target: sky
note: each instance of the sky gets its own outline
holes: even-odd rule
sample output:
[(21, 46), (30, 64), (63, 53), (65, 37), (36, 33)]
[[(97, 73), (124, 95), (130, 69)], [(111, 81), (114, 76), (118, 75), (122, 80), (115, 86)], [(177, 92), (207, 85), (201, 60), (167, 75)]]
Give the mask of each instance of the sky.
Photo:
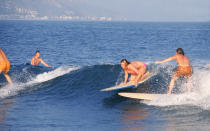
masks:
[(210, 21), (210, 0), (82, 0), (82, 1), (95, 6), (109, 10), (115, 13), (115, 17), (119, 16), (127, 18), (128, 20), (145, 21)]

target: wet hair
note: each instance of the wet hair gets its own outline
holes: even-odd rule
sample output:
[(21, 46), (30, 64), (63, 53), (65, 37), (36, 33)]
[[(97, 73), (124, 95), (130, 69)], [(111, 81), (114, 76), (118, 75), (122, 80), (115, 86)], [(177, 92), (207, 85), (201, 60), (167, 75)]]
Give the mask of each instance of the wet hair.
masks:
[(128, 64), (130, 64), (130, 62), (126, 59), (122, 59), (120, 63), (125, 62)]
[(179, 54), (185, 55), (184, 54), (184, 52), (182, 48), (179, 48), (175, 51)]
[(40, 52), (38, 49), (35, 54), (37, 53), (41, 53)]

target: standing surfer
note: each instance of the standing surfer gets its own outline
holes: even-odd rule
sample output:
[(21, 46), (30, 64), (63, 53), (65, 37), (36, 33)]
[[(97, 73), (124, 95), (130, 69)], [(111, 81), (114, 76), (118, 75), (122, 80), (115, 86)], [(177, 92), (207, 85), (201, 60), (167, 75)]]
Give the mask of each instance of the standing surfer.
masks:
[[(178, 48), (175, 55), (166, 59), (162, 61), (156, 61), (155, 64), (159, 64), (174, 60), (176, 60), (178, 64), (178, 66), (176, 72), (174, 73), (169, 86), (168, 94), (171, 94), (173, 87), (174, 89), (174, 84), (176, 80), (182, 76), (185, 76), (187, 78), (187, 82), (190, 83), (191, 81), (190, 77), (192, 76), (192, 69), (189, 58), (188, 57), (184, 55), (184, 52), (182, 48)], [(188, 92), (192, 91), (191, 90), (191, 86), (188, 85)]]

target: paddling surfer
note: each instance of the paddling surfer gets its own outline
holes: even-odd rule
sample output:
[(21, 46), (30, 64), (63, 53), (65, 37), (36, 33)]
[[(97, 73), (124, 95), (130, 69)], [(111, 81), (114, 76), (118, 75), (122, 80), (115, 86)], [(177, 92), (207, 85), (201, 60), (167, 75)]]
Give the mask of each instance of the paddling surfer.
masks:
[(136, 61), (130, 62), (126, 59), (122, 59), (120, 63), (122, 68), (124, 71), (125, 77), (124, 75), (124, 80), (123, 84), (126, 85), (128, 78), (129, 73), (131, 75), (129, 81), (129, 82), (133, 82), (133, 83), (136, 87), (138, 83), (139, 82), (145, 79), (149, 74), (148, 72), (146, 73), (145, 74), (146, 70), (146, 64), (140, 61)]
[(9, 83), (12, 84), (12, 81), (9, 75), (8, 74), (8, 73), (10, 69), (10, 62), (7, 57), (6, 55), (0, 47), (0, 75), (3, 71), (3, 74)]
[[(190, 77), (192, 76), (192, 69), (189, 58), (188, 57), (184, 55), (184, 52), (182, 48), (178, 48), (176, 51), (176, 54), (174, 56), (164, 59), (166, 60), (160, 61), (156, 61), (155, 64), (159, 64), (174, 60), (176, 60), (178, 64), (178, 66), (176, 72), (174, 73), (169, 86), (168, 94), (171, 94), (173, 87), (174, 89), (174, 84), (176, 80), (182, 76), (186, 76), (184, 77), (187, 78), (187, 82), (190, 83), (191, 81)], [(191, 88), (189, 85), (188, 87), (188, 92), (192, 91), (191, 90)]]
[(51, 67), (51, 66), (44, 62), (40, 57), (40, 51), (36, 51), (36, 55), (32, 58), (31, 63), (31, 65), (37, 66), (40, 62), (47, 67)]

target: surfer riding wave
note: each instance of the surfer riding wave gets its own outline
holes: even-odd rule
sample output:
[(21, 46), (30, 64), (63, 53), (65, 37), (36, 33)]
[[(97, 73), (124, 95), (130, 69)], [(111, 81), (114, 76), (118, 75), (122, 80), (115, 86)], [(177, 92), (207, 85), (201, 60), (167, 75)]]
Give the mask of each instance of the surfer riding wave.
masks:
[(125, 75), (123, 85), (126, 85), (127, 83), (129, 73), (131, 75), (129, 81), (129, 83), (131, 83), (135, 85), (136, 87), (138, 83), (139, 82), (145, 79), (149, 74), (149, 72), (146, 73), (146, 64), (140, 61), (136, 61), (130, 62), (126, 59), (122, 59), (120, 63), (122, 68), (124, 71)]

